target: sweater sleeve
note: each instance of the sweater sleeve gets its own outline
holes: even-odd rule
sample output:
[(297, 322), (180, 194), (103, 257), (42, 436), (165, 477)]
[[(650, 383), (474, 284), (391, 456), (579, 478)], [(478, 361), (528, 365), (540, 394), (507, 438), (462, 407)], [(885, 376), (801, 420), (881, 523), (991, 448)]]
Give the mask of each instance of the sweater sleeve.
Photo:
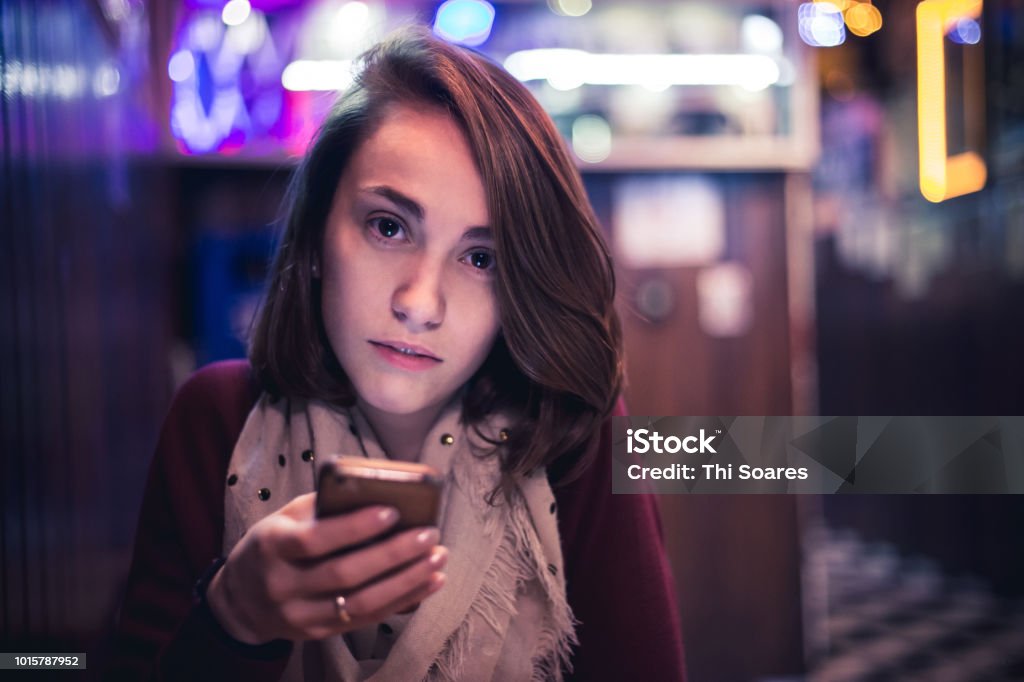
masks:
[(197, 372), (177, 393), (164, 423), (147, 480), (126, 591), (114, 639), (112, 657), (104, 679), (116, 680), (191, 679), (217, 679), (276, 680), (281, 676), (291, 649), (290, 642), (280, 641), (253, 647), (232, 640), (220, 627), (206, 607), (192, 598), (193, 585), (221, 553), (224, 517), (224, 480), (234, 442), (256, 397), (245, 362), (230, 362), (214, 364)]
[[(631, 679), (673, 682), (685, 680), (681, 630), (672, 580), (665, 553), (657, 507), (652, 495), (612, 495), (611, 468), (611, 420), (604, 423), (596, 456), (578, 480), (555, 490), (565, 561), (568, 599), (579, 622), (577, 629), (580, 644), (572, 659), (573, 670), (567, 679), (594, 681)], [(612, 416), (627, 414), (621, 399)]]

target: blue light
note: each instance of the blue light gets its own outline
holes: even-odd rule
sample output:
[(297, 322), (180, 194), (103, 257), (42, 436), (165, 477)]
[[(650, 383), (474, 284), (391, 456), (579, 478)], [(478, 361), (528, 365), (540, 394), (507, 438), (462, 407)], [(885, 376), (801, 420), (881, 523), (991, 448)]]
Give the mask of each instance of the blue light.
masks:
[(960, 44), (976, 44), (980, 41), (981, 33), (980, 27), (976, 21), (972, 19), (961, 19), (952, 27), (947, 34), (951, 41)]
[(438, 36), (450, 42), (474, 46), (480, 45), (488, 39), (491, 31), (496, 10), (490, 3), (480, 0), (447, 0), (437, 10), (433, 30)]
[(798, 32), (802, 40), (807, 44), (814, 47), (833, 47), (843, 43), (846, 38), (843, 14), (837, 5), (827, 2), (802, 3), (798, 9)]

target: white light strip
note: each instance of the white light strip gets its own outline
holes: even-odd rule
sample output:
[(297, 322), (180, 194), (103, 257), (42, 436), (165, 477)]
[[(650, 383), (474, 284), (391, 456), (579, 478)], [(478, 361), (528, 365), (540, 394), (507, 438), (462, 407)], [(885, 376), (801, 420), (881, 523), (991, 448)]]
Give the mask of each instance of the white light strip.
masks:
[(292, 91), (337, 91), (346, 89), (353, 83), (352, 60), (297, 60), (288, 64), (284, 70), (281, 77), (282, 86), (286, 89)]
[(737, 54), (594, 54), (579, 50), (563, 49), (533, 49), (513, 53), (504, 62), (505, 69), (521, 81), (545, 79), (558, 89), (570, 89), (583, 84), (604, 85), (638, 85), (659, 89), (675, 85), (737, 85), (752, 90), (761, 90), (779, 81), (780, 67), (776, 59), (763, 55)]

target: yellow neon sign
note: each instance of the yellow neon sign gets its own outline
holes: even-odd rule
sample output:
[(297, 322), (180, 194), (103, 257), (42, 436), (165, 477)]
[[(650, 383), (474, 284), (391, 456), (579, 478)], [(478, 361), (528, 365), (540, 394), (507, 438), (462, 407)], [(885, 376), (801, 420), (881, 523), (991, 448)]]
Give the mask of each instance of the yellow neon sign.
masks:
[(925, 0), (916, 7), (918, 77), (919, 183), (921, 192), (928, 201), (936, 202), (980, 190), (986, 182), (987, 168), (981, 157), (971, 150), (949, 157), (947, 153), (944, 36), (949, 25), (961, 19), (977, 19), (981, 14), (982, 0)]

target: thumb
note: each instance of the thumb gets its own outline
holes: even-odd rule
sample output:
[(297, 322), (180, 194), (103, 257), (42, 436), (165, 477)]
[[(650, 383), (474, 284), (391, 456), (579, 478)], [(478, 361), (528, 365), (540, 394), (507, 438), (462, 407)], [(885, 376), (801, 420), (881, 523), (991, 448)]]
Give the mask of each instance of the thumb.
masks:
[(305, 493), (294, 498), (281, 508), (278, 512), (296, 521), (302, 521), (311, 520), (314, 515), (316, 492)]

